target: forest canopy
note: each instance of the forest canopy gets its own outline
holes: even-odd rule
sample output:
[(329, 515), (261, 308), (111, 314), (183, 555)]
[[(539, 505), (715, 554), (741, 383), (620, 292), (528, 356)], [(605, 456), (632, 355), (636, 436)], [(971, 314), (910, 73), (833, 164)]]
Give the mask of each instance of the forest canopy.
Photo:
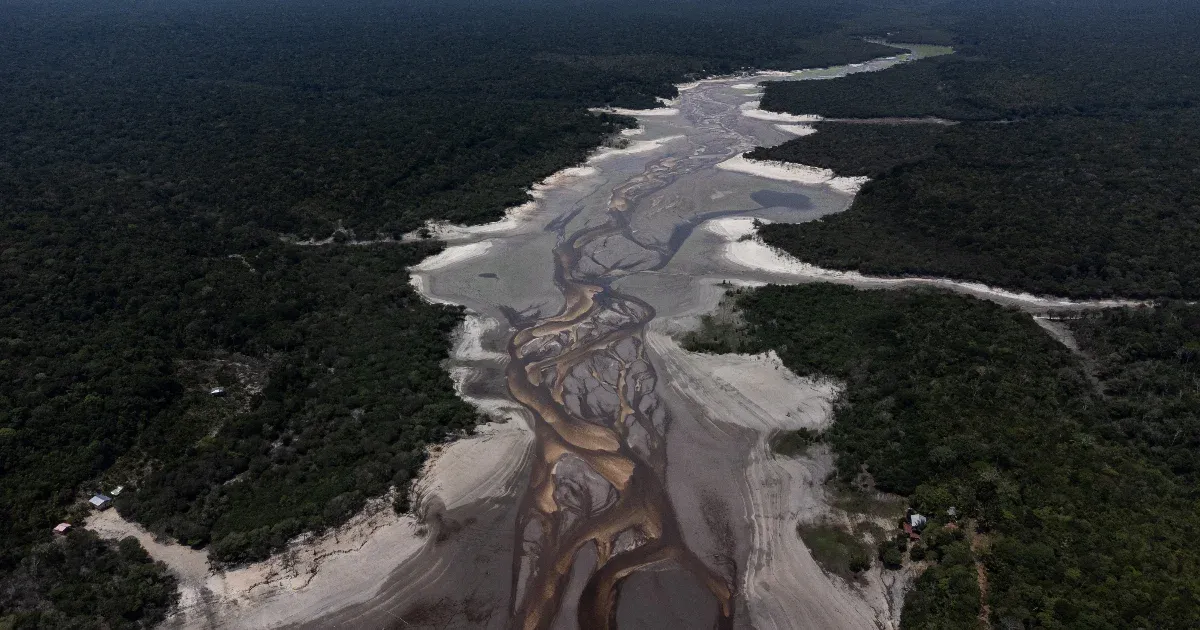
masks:
[[(87, 493), (124, 483), (116, 510), (172, 541), (206, 549), (217, 563), (262, 559), (297, 534), (341, 524), (370, 497), (406, 488), (431, 444), (470, 430), (481, 418), (457, 396), (441, 364), (461, 311), (423, 302), (410, 286), (406, 267), (439, 249), (438, 243), (395, 240), (434, 219), (477, 224), (527, 200), (529, 185), (579, 160), (631, 120), (587, 111), (593, 106), (649, 107), (676, 94), (673, 84), (715, 73), (834, 65), (895, 52), (859, 36), (878, 35), (955, 45), (959, 54), (850, 80), (768, 88), (768, 105), (836, 116), (935, 115), (968, 121), (954, 127), (834, 128), (763, 154), (876, 176), (848, 213), (804, 228), (771, 227), (766, 238), (805, 257), (887, 273), (941, 273), (1066, 294), (1196, 295), (1194, 168), (1197, 40), (1188, 3), (1160, 2), (1132, 14), (1113, 2), (1089, 2), (1090, 11), (1032, 3), (918, 2), (900, 12), (853, 1), (363, 2), (203, 2), (147, 3), (3, 0), (0, 10), (0, 386), (0, 628), (146, 628), (160, 621), (175, 601), (174, 580), (133, 541), (103, 541), (83, 530), (55, 540), (50, 528), (63, 519), (79, 524)], [(1195, 316), (1190, 307), (1098, 316), (1073, 325), (1100, 366), (1088, 373), (1060, 348), (1035, 341), (1029, 322), (1001, 309), (936, 294), (854, 294), (815, 286), (802, 295), (769, 288), (744, 302), (756, 345), (775, 347), (794, 370), (835, 374), (853, 384), (833, 438), (846, 467), (868, 465), (882, 485), (935, 510), (953, 498), (1011, 541), (989, 556), (997, 621), (1100, 627), (1196, 622), (1194, 475)], [(958, 565), (945, 558), (927, 577), (905, 623), (948, 618), (971, 588)], [(961, 418), (945, 412), (981, 390), (997, 395)], [(892, 421), (901, 415), (916, 424), (905, 434)], [(333, 236), (322, 248), (297, 244)], [(871, 148), (851, 156), (851, 141)]]
[[(847, 481), (867, 471), (878, 489), (903, 495), (940, 527), (951, 506), (988, 536), (991, 545), (977, 557), (987, 569), (990, 623), (1004, 627), (1094, 628), (1188, 628), (1200, 623), (1200, 553), (1193, 539), (1200, 529), (1195, 482), (1197, 366), (1193, 351), (1200, 336), (1200, 307), (1177, 304), (1150, 309), (1104, 311), (1067, 322), (1086, 354), (1080, 358), (1040, 329), (1028, 315), (968, 297), (929, 291), (863, 291), (831, 285), (771, 286), (730, 295), (745, 323), (732, 334), (712, 321), (691, 340), (693, 349), (757, 353), (772, 349), (797, 374), (837, 378), (846, 384), (824, 438), (834, 447), (838, 475)], [(972, 626), (981, 607), (972, 569), (962, 580), (963, 559), (949, 553), (922, 577), (907, 598), (902, 621), (905, 628), (956, 628)]]
[(874, 274), (954, 277), (1038, 293), (1084, 298), (1115, 296), (1195, 298), (1200, 290), (1200, 188), (1195, 185), (1194, 167), (1200, 160), (1200, 110), (1157, 113), (1133, 120), (1041, 116), (1012, 124), (966, 123), (952, 126), (820, 123), (818, 133), (780, 146), (751, 152), (751, 157), (791, 161), (834, 169), (837, 173), (874, 177), (859, 193), (849, 211), (804, 225), (771, 224), (762, 230), (764, 241), (821, 266)]
[[(956, 36), (956, 53), (836, 81), (768, 83), (763, 108), (838, 118), (939, 117), (962, 123), (953, 126), (822, 124), (818, 134), (751, 153), (754, 158), (794, 161), (873, 178), (847, 212), (804, 226), (774, 225), (763, 231), (766, 241), (817, 265), (876, 274), (949, 276), (1028, 291), (1076, 297), (1111, 296), (1193, 298), (1200, 296), (1200, 241), (1192, 237), (1200, 226), (1200, 190), (1195, 186), (1200, 137), (1195, 131), (1200, 117), (1200, 9), (1195, 3), (1156, 2), (1132, 12), (1128, 4), (1096, 1), (1061, 4), (1008, 3), (984, 20), (964, 6), (945, 19)], [(981, 3), (980, 12), (997, 5)]]
[[(866, 60), (891, 50), (839, 32), (850, 7), (817, 2), (787, 3), (642, 2), (573, 3), (527, 2), (207, 2), (143, 3), (6, 0), (0, 12), (0, 306), (0, 627), (149, 627), (170, 607), (174, 582), (130, 543), (108, 543), (83, 532), (53, 541), (50, 529), (61, 520), (81, 521), (77, 506), (91, 492), (125, 484), (115, 508), (169, 540), (206, 549), (216, 562), (242, 562), (264, 557), (299, 533), (336, 525), (393, 486), (403, 497), (430, 444), (469, 430), (479, 421), (440, 367), (460, 311), (424, 303), (409, 285), (406, 267), (437, 251), (438, 244), (393, 242), (432, 219), (477, 224), (527, 200), (531, 184), (581, 159), (630, 120), (587, 111), (595, 106), (651, 107), (686, 79), (754, 67), (788, 68)], [(324, 247), (301, 247), (296, 241), (332, 237)], [(366, 248), (346, 242), (392, 237)]]

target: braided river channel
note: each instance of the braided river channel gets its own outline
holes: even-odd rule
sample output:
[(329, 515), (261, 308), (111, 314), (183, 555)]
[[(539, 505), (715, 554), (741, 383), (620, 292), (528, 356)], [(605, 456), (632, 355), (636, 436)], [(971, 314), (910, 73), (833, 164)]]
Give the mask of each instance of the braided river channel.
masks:
[(803, 223), (847, 208), (860, 182), (821, 171), (746, 161), (741, 153), (812, 132), (809, 118), (759, 111), (762, 80), (835, 80), (850, 73), (876, 71), (922, 56), (922, 49), (905, 47), (895, 56), (843, 67), (712, 79), (681, 87), (680, 96), (659, 109), (629, 112), (640, 124), (580, 166), (558, 173), (535, 188), (535, 200), (499, 223), (474, 227), (441, 226), (437, 231), (449, 248), (413, 268), (414, 282), (428, 300), (465, 306), (470, 311), (449, 366), (462, 394), (496, 419), (460, 447), (452, 444), (419, 487), (417, 502), (428, 542), (407, 556), (369, 598), (342, 608), (331, 607), (311, 627), (665, 628), (891, 627), (897, 618), (895, 584), (848, 585), (818, 569), (794, 530), (798, 516), (820, 510), (828, 452), (792, 461), (771, 456), (767, 443), (773, 432), (827, 423), (836, 385), (792, 376), (773, 355), (720, 357), (687, 353), (674, 339), (714, 308), (728, 287), (797, 280), (756, 262), (746, 240), (753, 219)]

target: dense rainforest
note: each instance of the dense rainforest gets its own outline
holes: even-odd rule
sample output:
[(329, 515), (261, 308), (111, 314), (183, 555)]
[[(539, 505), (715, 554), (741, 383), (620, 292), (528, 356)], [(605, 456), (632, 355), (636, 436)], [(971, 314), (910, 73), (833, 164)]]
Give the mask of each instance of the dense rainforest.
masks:
[(957, 53), (837, 81), (767, 84), (763, 108), (798, 113), (816, 113), (835, 118), (936, 117), (962, 122), (954, 126), (822, 124), (820, 133), (752, 153), (754, 158), (795, 161), (873, 177), (847, 212), (804, 226), (773, 225), (763, 231), (766, 241), (818, 265), (877, 274), (951, 276), (1035, 292), (1072, 296), (1198, 297), (1200, 193), (1195, 183), (1200, 137), (1195, 131), (1200, 115), (1200, 8), (1195, 3), (1155, 2), (1133, 9), (1126, 3), (1093, 0), (1068, 4), (980, 3), (985, 19), (966, 6), (950, 12), (944, 20), (956, 37)]
[[(437, 250), (438, 244), (419, 242), (349, 246), (348, 241), (401, 236), (431, 220), (485, 222), (527, 199), (530, 184), (579, 160), (628, 120), (586, 111), (594, 106), (650, 107), (683, 79), (753, 67), (789, 68), (866, 60), (890, 50), (844, 34), (839, 23), (854, 11), (841, 3), (606, 2), (206, 3), (30, 2), (6, 0), (0, 10), (0, 300), (0, 628), (135, 628), (155, 624), (173, 602), (173, 580), (130, 540), (110, 544), (81, 529), (55, 540), (49, 531), (59, 521), (81, 522), (80, 502), (95, 491), (125, 485), (115, 508), (162, 536), (207, 550), (216, 562), (260, 559), (302, 531), (334, 526), (392, 485), (403, 494), (424, 459), (425, 445), (472, 428), (478, 415), (457, 397), (440, 364), (460, 315), (456, 309), (425, 304), (409, 286), (406, 267)], [(296, 241), (332, 236), (328, 245), (307, 248)]]
[[(901, 623), (908, 628), (961, 628), (978, 626), (1066, 628), (1190, 628), (1200, 624), (1197, 496), (1200, 308), (1180, 302), (1057, 317), (1078, 349), (1073, 351), (1047, 335), (1026, 315), (967, 297), (924, 291), (857, 291), (839, 286), (766, 287), (731, 297), (745, 323), (737, 328), (711, 320), (688, 340), (694, 349), (758, 353), (771, 348), (797, 373), (840, 378), (846, 385), (827, 433), (843, 481), (870, 479), (876, 488), (904, 496), (933, 522), (908, 556), (929, 564), (906, 599)], [(926, 28), (899, 28), (890, 37), (953, 44), (957, 53), (834, 81), (767, 84), (763, 109), (827, 116), (815, 134), (749, 153), (750, 158), (796, 162), (871, 177), (847, 212), (802, 225), (771, 224), (760, 230), (765, 241), (820, 266), (884, 275), (943, 275), (1036, 292), (1084, 298), (1106, 296), (1195, 299), (1199, 294), (1200, 189), (1196, 185), (1200, 91), (1197, 6), (1173, 1), (1136, 4), (1092, 0), (1074, 3), (987, 2), (949, 5), (941, 16), (926, 15)], [(883, 544), (879, 556), (885, 567), (896, 567), (903, 545)]]
[(1131, 121), (1069, 117), (1031, 118), (1015, 124), (967, 123), (951, 126), (921, 124), (899, 125), (820, 123), (818, 133), (782, 146), (751, 152), (751, 157), (792, 161), (830, 168), (842, 174), (871, 176), (847, 213), (802, 226), (770, 225), (761, 232), (768, 243), (823, 266), (883, 275), (916, 275), (964, 278), (1039, 293), (1086, 298), (1116, 295), (1132, 297), (1197, 297), (1200, 291), (1200, 190), (1193, 171), (1200, 160), (1200, 109), (1160, 113)]
[[(0, 394), (0, 628), (141, 628), (160, 621), (175, 601), (174, 580), (133, 541), (107, 542), (80, 528), (58, 539), (49, 532), (58, 521), (81, 522), (88, 494), (123, 484), (116, 509), (155, 532), (231, 564), (262, 558), (300, 532), (334, 526), (392, 486), (403, 494), (430, 444), (471, 429), (479, 420), (440, 367), (460, 312), (424, 303), (409, 286), (406, 268), (440, 247), (427, 241), (348, 244), (410, 233), (431, 219), (481, 223), (524, 201), (530, 184), (580, 159), (629, 121), (587, 107), (651, 107), (679, 81), (753, 67), (786, 69), (860, 61), (893, 51), (856, 36), (955, 45), (958, 54), (842, 80), (767, 87), (767, 107), (836, 117), (937, 116), (963, 121), (955, 126), (822, 124), (821, 133), (754, 154), (874, 176), (849, 212), (801, 228), (770, 226), (765, 238), (811, 260), (881, 273), (938, 273), (1063, 294), (1197, 297), (1195, 192), (1197, 80), (1194, 6), (1169, 0), (1128, 10), (1127, 3), (916, 2), (903, 11), (850, 1), (450, 2), (97, 2), (0, 0)], [(1024, 316), (976, 301), (933, 293), (869, 293), (810, 287), (766, 289), (737, 298), (747, 327), (708, 349), (778, 349), (790, 368), (841, 377), (849, 386), (830, 435), (845, 476), (866, 466), (880, 488), (904, 494), (933, 515), (954, 504), (979, 523), (993, 544), (977, 553), (936, 522), (923, 545), (933, 562), (905, 607), (906, 627), (966, 627), (979, 611), (974, 562), (987, 566), (992, 621), (1010, 625), (1080, 628), (1197, 626), (1196, 421), (1200, 315), (1194, 306), (1105, 312), (1069, 322), (1085, 355), (1077, 358), (1051, 342)], [(297, 243), (333, 236), (326, 246)]]
[[(1084, 356), (1077, 356), (1042, 331), (1028, 315), (968, 297), (929, 291), (861, 291), (846, 287), (815, 285), (795, 287), (772, 286), (731, 295), (744, 320), (733, 332), (712, 320), (689, 340), (693, 348), (721, 352), (777, 351), (785, 364), (799, 374), (836, 377), (846, 384), (825, 437), (836, 451), (838, 475), (849, 480), (867, 471), (878, 489), (908, 496), (914, 507), (934, 520), (919, 549), (932, 563), (907, 599), (902, 622), (908, 628), (961, 628), (973, 626), (981, 608), (975, 561), (986, 567), (989, 621), (1002, 627), (1089, 628), (1190, 628), (1200, 624), (1200, 550), (1194, 542), (1200, 528), (1195, 479), (1200, 308), (1181, 304), (1089, 314), (1065, 322), (1077, 335)], [(961, 534), (944, 531), (953, 506), (982, 544), (966, 545)]]

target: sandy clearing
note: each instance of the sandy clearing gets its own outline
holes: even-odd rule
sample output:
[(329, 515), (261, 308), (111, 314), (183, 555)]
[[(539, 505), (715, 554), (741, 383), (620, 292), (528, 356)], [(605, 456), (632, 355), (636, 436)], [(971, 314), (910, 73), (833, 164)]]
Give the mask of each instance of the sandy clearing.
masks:
[(423, 277), (417, 273), (411, 273), (409, 277), (409, 284), (413, 287), (414, 291), (418, 294), (427, 302), (433, 304), (447, 305), (456, 306), (456, 303), (438, 298), (432, 295), (427, 291)]
[(670, 325), (656, 323), (646, 338), (648, 346), (664, 363), (667, 380), (677, 392), (693, 401), (716, 427), (725, 422), (754, 430), (758, 437), (747, 459), (743, 518), (751, 528), (750, 554), (738, 589), (746, 600), (750, 625), (759, 628), (865, 628), (892, 627), (885, 586), (872, 581), (864, 588), (852, 586), (825, 573), (814, 561), (795, 529), (798, 522), (822, 517), (831, 513), (823, 482), (833, 468), (832, 456), (827, 448), (816, 448), (803, 458), (776, 457), (769, 448), (770, 439), (777, 431), (826, 427), (832, 418), (832, 402), (840, 388), (832, 382), (801, 378), (783, 366), (775, 352), (758, 355), (712, 355), (684, 351), (675, 340), (657, 330)]
[(600, 113), (605, 113), (635, 117), (660, 116), (674, 116), (679, 114), (679, 110), (671, 107), (664, 107), (660, 108), (646, 109), (641, 110), (622, 108), (593, 108), (589, 111)]
[(813, 126), (804, 124), (782, 124), (774, 126), (778, 129), (787, 133), (801, 137), (814, 134), (817, 130)]
[[(154, 559), (163, 561), (180, 580), (181, 599), (179, 607), (166, 622), (167, 627), (203, 628), (212, 627), (271, 628), (318, 618), (322, 613), (370, 599), (393, 571), (434, 541), (425, 536), (422, 520), (413, 514), (397, 515), (391, 507), (391, 496), (371, 500), (365, 509), (344, 525), (318, 536), (304, 535), (291, 542), (286, 550), (265, 561), (223, 572), (209, 572), (206, 553), (173, 544), (156, 542), (148, 532), (122, 519), (113, 509), (96, 515), (85, 526), (107, 538), (137, 537)], [(505, 422), (493, 422), (480, 426), (475, 434), (448, 444), (431, 447), (429, 460), (413, 488), (417, 515), (432, 504), (448, 510), (509, 494), (525, 465), (532, 438), (522, 413), (493, 401), (478, 401), (485, 411), (513, 410)]]
[[(427, 221), (425, 227), (432, 238), (449, 242), (464, 240), (477, 237), (503, 233), (515, 230), (528, 221), (537, 209), (537, 199), (532, 199), (524, 203), (507, 209), (503, 218), (497, 221), (480, 225), (466, 226), (444, 222)], [(410, 240), (420, 237), (413, 235)]]
[(818, 122), (824, 119), (821, 116), (813, 114), (799, 115), (768, 111), (757, 108), (760, 102), (756, 101), (750, 101), (740, 106), (741, 115), (750, 118), (772, 122), (791, 123), (807, 123)]
[(515, 408), (511, 402), (501, 399), (480, 399), (471, 401), (494, 415), (509, 411), (509, 420), (503, 423), (490, 423), (480, 426), (474, 435), (442, 446), (430, 447), (432, 465), (415, 486), (417, 495), (424, 503), (430, 497), (437, 497), (448, 510), (473, 504), (485, 499), (506, 496), (513, 491), (511, 481), (520, 474), (526, 463), (525, 453), (532, 442), (532, 435), (524, 418), (524, 410)]
[(483, 335), (499, 326), (499, 322), (491, 318), (468, 312), (459, 326), (453, 334), (454, 347), (451, 354), (454, 359), (461, 361), (475, 361), (488, 360), (500, 362), (506, 362), (509, 358), (506, 353), (485, 350), (482, 346)]
[(1033, 318), (1035, 322), (1053, 338), (1075, 354), (1083, 354), (1073, 333), (1068, 326), (1061, 321), (1051, 319), (1047, 316), (1035, 315)]
[[(259, 596), (235, 599), (236, 607), (221, 606), (224, 617), (217, 625), (232, 627), (267, 628), (317, 619), (325, 612), (369, 600), (395, 570), (436, 541), (425, 535), (424, 514), (431, 505), (445, 511), (513, 493), (516, 479), (524, 468), (532, 438), (524, 417), (514, 412), (506, 421), (481, 425), (474, 434), (448, 444), (429, 447), (429, 459), (414, 486), (415, 515), (396, 515), (389, 505), (372, 516), (339, 528), (340, 536), (325, 536), (314, 545), (297, 545), (301, 560), (283, 579), (263, 584)], [(257, 566), (232, 572), (227, 582), (242, 589), (263, 573)], [(205, 626), (195, 614), (186, 626)], [(494, 405), (479, 405), (486, 410), (496, 411)], [(281, 564), (286, 567), (290, 548)], [(250, 572), (245, 578), (237, 574), (242, 571)], [(478, 402), (467, 396), (462, 397), (470, 402)]]
[(792, 182), (807, 185), (824, 185), (842, 192), (853, 194), (869, 179), (865, 177), (839, 177), (832, 170), (785, 162), (753, 160), (740, 155), (717, 164), (717, 168), (775, 180)]
[(439, 253), (425, 259), (410, 268), (413, 272), (427, 272), (440, 269), (482, 256), (491, 248), (493, 243), (489, 240), (449, 246)]
[(117, 540), (132, 536), (138, 540), (154, 559), (164, 562), (181, 582), (186, 584), (206, 579), (209, 573), (207, 553), (176, 544), (158, 541), (154, 535), (137, 524), (126, 520), (120, 516), (116, 509), (109, 509), (101, 512), (93, 512), (85, 521), (84, 528), (94, 532), (103, 538)]
[(919, 286), (928, 286), (946, 289), (1028, 309), (1088, 309), (1144, 306), (1147, 302), (1134, 300), (1110, 299), (1081, 301), (1049, 296), (1040, 296), (988, 286), (982, 283), (930, 277), (910, 277), (896, 278), (867, 276), (855, 271), (839, 271), (822, 268), (799, 260), (762, 242), (755, 234), (754, 219), (745, 217), (730, 217), (704, 223), (705, 229), (727, 240), (723, 253), (724, 258), (738, 267), (792, 277), (797, 281), (818, 281), (849, 285), (864, 288), (889, 288)]
[[(531, 199), (524, 203), (507, 209), (503, 218), (497, 221), (483, 224), (467, 226), (441, 221), (427, 221), (425, 227), (433, 238), (449, 242), (468, 240), (513, 232), (528, 224), (536, 215), (547, 192), (557, 187), (570, 184), (577, 180), (595, 175), (600, 171), (596, 168), (586, 165), (571, 167), (556, 172), (530, 188), (528, 194)], [(405, 234), (404, 241), (421, 239), (417, 233)], [(633, 130), (624, 130), (622, 134), (631, 131), (642, 132), (641, 128)]]
[(301, 620), (339, 602), (358, 597), (368, 597), (372, 591), (372, 577), (385, 577), (388, 569), (372, 558), (395, 562), (415, 552), (425, 541), (415, 533), (419, 527), (412, 516), (396, 515), (391, 508), (391, 497), (383, 497), (371, 501), (361, 512), (344, 525), (318, 536), (306, 535), (297, 538), (282, 552), (265, 561), (227, 571), (210, 571), (206, 553), (169, 542), (161, 542), (137, 524), (124, 520), (114, 509), (94, 514), (84, 526), (105, 538), (118, 539), (134, 535), (155, 560), (162, 561), (177, 578), (181, 595), (179, 605), (165, 623), (165, 627), (205, 627), (224, 626), (254, 628), (270, 627), (290, 620)]
[(668, 143), (686, 137), (682, 135), (673, 135), (647, 140), (643, 140), (631, 142), (626, 146), (622, 148), (604, 148), (597, 152), (589, 161), (597, 161), (616, 156), (639, 154), (651, 152), (660, 148)]
[[(689, 398), (700, 399), (706, 409), (721, 410), (719, 418), (764, 433), (807, 428), (818, 430), (825, 428), (831, 420), (830, 402), (840, 389), (831, 381), (816, 381), (798, 376), (785, 367), (774, 350), (758, 355), (693, 353), (682, 349), (674, 339), (656, 330), (647, 332), (647, 345), (661, 357), (669, 358), (672, 366), (679, 369), (690, 382), (695, 382), (698, 374), (704, 375), (704, 384), (713, 384), (715, 388), (690, 391)], [(713, 391), (721, 393), (709, 399)]]

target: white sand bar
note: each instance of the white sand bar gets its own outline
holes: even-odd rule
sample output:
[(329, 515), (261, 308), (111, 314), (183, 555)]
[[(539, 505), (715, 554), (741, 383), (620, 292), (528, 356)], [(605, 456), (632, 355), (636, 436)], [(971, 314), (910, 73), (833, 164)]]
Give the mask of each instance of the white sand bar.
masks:
[(477, 242), (450, 246), (434, 256), (428, 257), (412, 267), (413, 271), (426, 272), (453, 265), (482, 256), (491, 248), (492, 242), (487, 240)]
[(785, 123), (805, 123), (820, 122), (824, 118), (814, 114), (799, 115), (776, 112), (764, 110), (758, 108), (758, 102), (753, 101), (740, 105), (740, 111), (743, 116), (760, 120)]
[(776, 128), (787, 133), (801, 137), (811, 135), (817, 132), (816, 128), (811, 125), (801, 124), (781, 124), (776, 126)]
[(648, 153), (658, 149), (672, 141), (686, 137), (682, 135), (674, 135), (648, 140), (643, 140), (631, 142), (624, 147), (618, 148), (606, 148), (599, 151), (593, 156), (592, 160), (600, 160), (615, 156)]
[(718, 164), (717, 168), (775, 180), (791, 182), (807, 185), (824, 185), (836, 190), (852, 194), (856, 193), (869, 178), (863, 177), (838, 177), (832, 170), (780, 161), (767, 161), (753, 160), (740, 155)]
[(827, 269), (803, 262), (788, 254), (765, 244), (755, 234), (754, 218), (733, 217), (709, 221), (704, 224), (705, 229), (724, 238), (727, 242), (723, 250), (723, 257), (737, 267), (790, 277), (799, 282), (819, 281), (856, 286), (862, 288), (893, 288), (917, 286), (928, 286), (946, 289), (1002, 303), (1033, 309), (1087, 309), (1144, 306), (1145, 301), (1119, 299), (1081, 300), (1035, 295), (992, 287), (982, 283), (930, 277), (881, 277), (867, 276), (855, 271), (840, 271)]
[(656, 108), (640, 110), (623, 108), (594, 108), (589, 110), (598, 113), (605, 113), (635, 117), (639, 117), (674, 116), (679, 114), (679, 110), (671, 107)]
[[(583, 165), (564, 169), (555, 173), (536, 184), (528, 192), (530, 200), (517, 206), (507, 209), (503, 218), (494, 222), (468, 226), (454, 224), (444, 221), (427, 221), (425, 227), (433, 238), (449, 242), (480, 239), (478, 238), (503, 234), (519, 230), (535, 218), (548, 191), (597, 174), (599, 170), (593, 166)], [(622, 135), (634, 135), (643, 131), (639, 129), (623, 130)], [(416, 240), (420, 238), (416, 233), (405, 235), (405, 240)]]

